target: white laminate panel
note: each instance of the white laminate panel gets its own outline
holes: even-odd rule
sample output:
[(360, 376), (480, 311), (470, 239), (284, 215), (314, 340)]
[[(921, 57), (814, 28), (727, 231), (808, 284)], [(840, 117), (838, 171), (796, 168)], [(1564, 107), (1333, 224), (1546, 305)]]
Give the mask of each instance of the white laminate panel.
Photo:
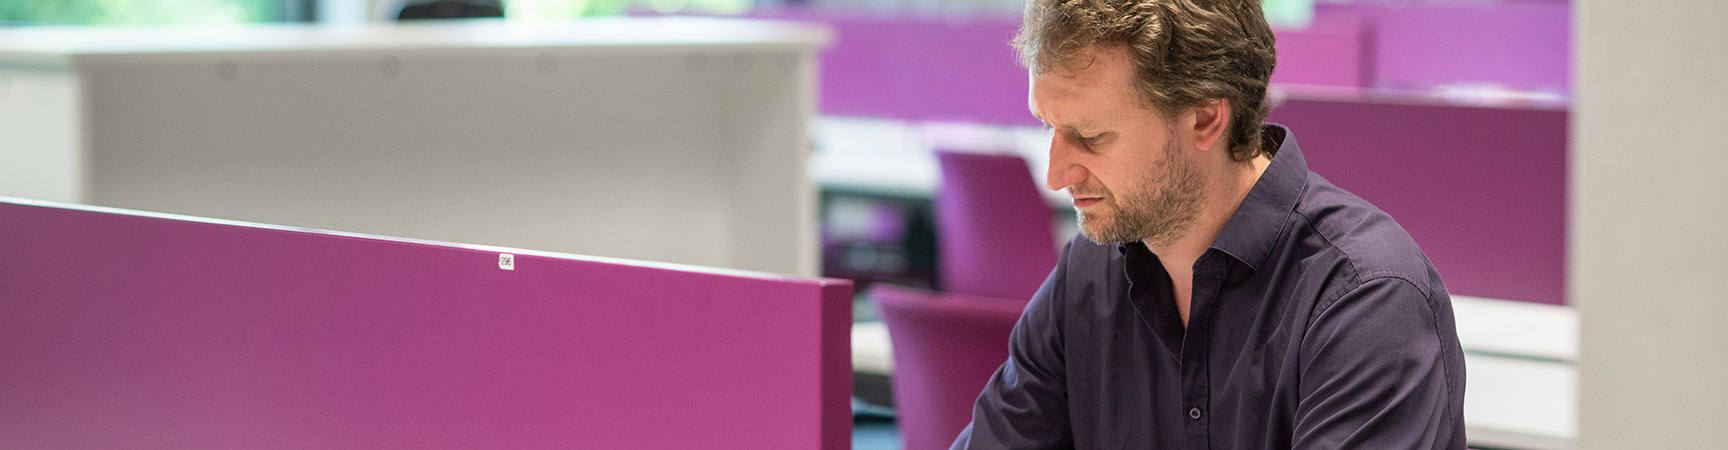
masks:
[[(322, 229), (803, 275), (817, 273), (815, 191), (806, 169), (809, 121), (814, 111), (815, 53), (828, 35), (821, 27), (742, 20), (664, 18), (603, 20), (521, 26), (499, 22), (356, 27), (268, 26), (182, 30), (48, 28), (0, 31), (0, 65), (67, 57), (81, 98), (53, 100), (46, 111), (69, 110), (73, 119), (52, 122), (82, 132), (81, 154), (39, 139), (20, 151), (38, 166), (78, 166), (76, 175), (19, 181), (58, 200)], [(31, 89), (29, 95), (47, 96), (51, 89)]]
[(83, 95), (77, 74), (64, 68), (12, 67), (0, 65), (0, 195), (66, 202), (82, 201), (85, 195), (82, 115), (84, 111)]
[(892, 347), (887, 328), (882, 321), (869, 321), (867, 322), (855, 322), (851, 331), (852, 363), (854, 371), (887, 376), (891, 374), (893, 368)]
[(1573, 364), (1545, 361), (1466, 355), (1467, 383), (1464, 408), (1468, 439), (1471, 445), (1528, 449), (1570, 449), (1577, 434), (1577, 369)]
[(1459, 338), (1463, 347), (1468, 351), (1573, 362), (1578, 360), (1578, 316), (1574, 307), (1454, 295), (1452, 300)]

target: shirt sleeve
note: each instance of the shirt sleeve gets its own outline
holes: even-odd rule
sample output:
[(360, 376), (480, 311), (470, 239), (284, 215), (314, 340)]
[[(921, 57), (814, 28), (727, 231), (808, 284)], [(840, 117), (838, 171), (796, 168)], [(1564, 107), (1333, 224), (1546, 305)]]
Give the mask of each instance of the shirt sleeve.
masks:
[(1302, 346), (1303, 369), (1293, 442), (1295, 449), (1464, 449), (1461, 429), (1463, 372), (1462, 357), (1454, 333), (1443, 333), (1428, 297), (1410, 282), (1399, 278), (1376, 278), (1346, 292), (1334, 302), (1324, 305), (1309, 327)]
[[(1008, 359), (991, 377), (974, 406), (972, 422), (958, 436), (950, 450), (1045, 449), (1073, 448), (1068, 415), (1065, 373), (1062, 349), (1060, 288), (1065, 278), (1064, 264), (1059, 264), (1033, 297), (1011, 333)], [(1060, 261), (1068, 260), (1066, 250)]]

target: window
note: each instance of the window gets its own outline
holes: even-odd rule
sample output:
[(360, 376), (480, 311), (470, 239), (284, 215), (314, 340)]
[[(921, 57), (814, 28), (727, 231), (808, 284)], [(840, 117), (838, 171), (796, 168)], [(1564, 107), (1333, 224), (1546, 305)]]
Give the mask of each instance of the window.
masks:
[(312, 0), (5, 0), (0, 2), (0, 25), (200, 25), (260, 22), (300, 21), (310, 20)]

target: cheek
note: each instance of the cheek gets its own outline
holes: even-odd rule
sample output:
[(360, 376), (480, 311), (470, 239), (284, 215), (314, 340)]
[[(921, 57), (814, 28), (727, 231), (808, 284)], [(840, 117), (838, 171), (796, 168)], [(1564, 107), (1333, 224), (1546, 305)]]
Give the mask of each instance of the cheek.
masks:
[(1161, 178), (1163, 171), (1162, 165), (1146, 160), (1140, 160), (1131, 162), (1124, 162), (1113, 167), (1108, 174), (1102, 177), (1103, 185), (1107, 186), (1111, 196), (1117, 199), (1119, 204), (1139, 204), (1152, 195), (1151, 191), (1162, 182)]

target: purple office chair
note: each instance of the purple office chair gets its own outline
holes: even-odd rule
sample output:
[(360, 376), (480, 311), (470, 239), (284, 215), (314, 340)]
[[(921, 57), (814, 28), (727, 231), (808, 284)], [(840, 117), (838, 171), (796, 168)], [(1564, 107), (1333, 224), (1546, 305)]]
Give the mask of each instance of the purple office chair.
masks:
[(943, 178), (934, 203), (941, 290), (948, 292), (1026, 300), (1035, 292), (1056, 263), (1051, 207), (1045, 203), (1024, 159), (1014, 156), (937, 151)]
[(970, 422), (973, 406), (989, 378), (1008, 357), (1009, 334), (1027, 304), (1027, 299), (1002, 299), (960, 294), (947, 294), (878, 283), (871, 288), (870, 296), (876, 301), (892, 342), (894, 366), (892, 378), (893, 394), (904, 450), (943, 450), (948, 448), (962, 429)]

